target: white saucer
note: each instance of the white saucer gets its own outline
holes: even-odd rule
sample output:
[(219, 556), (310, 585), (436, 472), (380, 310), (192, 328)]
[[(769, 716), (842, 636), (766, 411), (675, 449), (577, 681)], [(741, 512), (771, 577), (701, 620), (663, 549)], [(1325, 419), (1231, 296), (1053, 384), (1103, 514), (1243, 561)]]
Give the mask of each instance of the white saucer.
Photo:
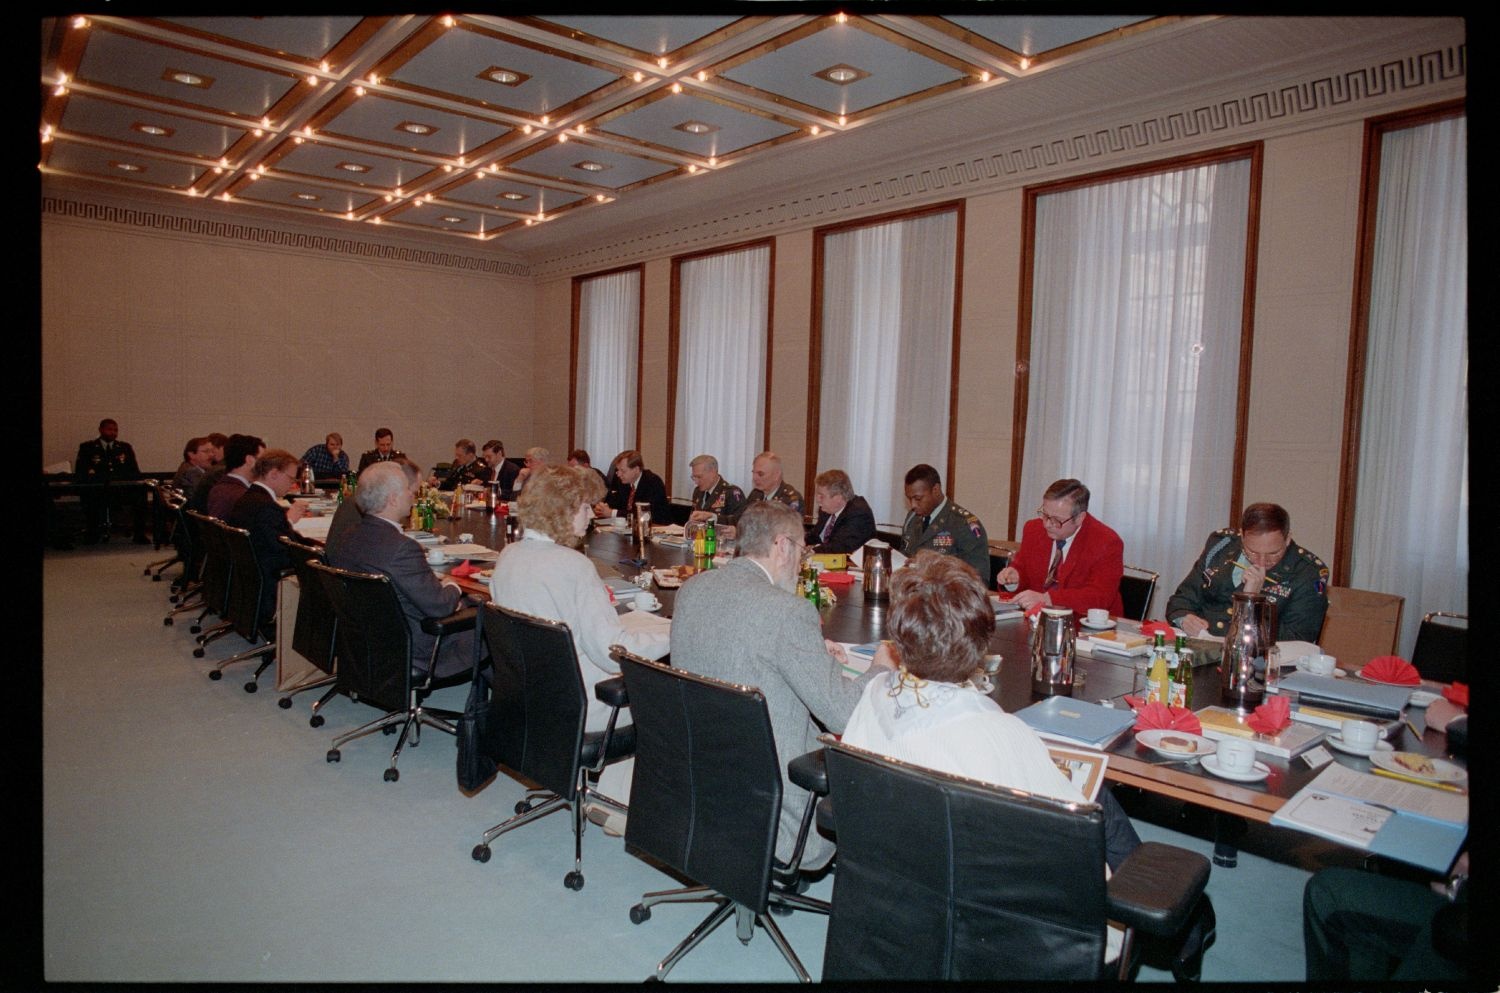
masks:
[(1080, 627), (1090, 630), (1099, 631), (1114, 629), (1117, 625), (1116, 620), (1111, 620), (1102, 625), (1093, 625), (1084, 620), (1080, 620)]
[(1437, 700), (1441, 698), (1441, 694), (1423, 690), (1416, 690), (1412, 692), (1408, 702), (1410, 706), (1421, 708), (1425, 708)]
[[(1336, 667), (1332, 675), (1337, 678), (1345, 678), (1349, 675), (1344, 669)], [(1319, 675), (1301, 667), (1293, 666), (1295, 671), (1311, 675)]]
[(1374, 749), (1357, 748), (1344, 742), (1337, 731), (1326, 735), (1325, 741), (1336, 750), (1349, 754), (1362, 757), (1369, 757), (1374, 752), (1391, 752), (1395, 750), (1392, 744), (1384, 740), (1378, 740)]
[(1220, 766), (1215, 755), (1210, 754), (1203, 757), (1200, 763), (1204, 770), (1220, 777), (1236, 781), (1247, 782), (1256, 782), (1266, 779), (1270, 773), (1270, 767), (1263, 762), (1257, 760), (1250, 771), (1241, 773), (1229, 771)]
[(647, 612), (653, 613), (661, 609), (661, 604), (659, 600), (656, 606), (650, 608), (642, 607), (633, 602), (630, 604), (629, 609), (636, 611)]

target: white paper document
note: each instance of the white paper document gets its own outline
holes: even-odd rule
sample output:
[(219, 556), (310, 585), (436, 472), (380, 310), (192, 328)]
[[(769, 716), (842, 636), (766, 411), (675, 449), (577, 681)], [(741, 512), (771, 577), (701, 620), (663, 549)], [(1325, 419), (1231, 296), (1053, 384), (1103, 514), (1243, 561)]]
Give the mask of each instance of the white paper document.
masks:
[(1383, 825), (1394, 815), (1393, 811), (1310, 788), (1299, 793), (1276, 813), (1277, 818), (1308, 832), (1360, 849), (1367, 849)]
[(329, 532), (333, 520), (332, 516), (310, 517), (305, 516), (293, 523), (293, 528), (301, 537), (320, 540), (325, 540)]

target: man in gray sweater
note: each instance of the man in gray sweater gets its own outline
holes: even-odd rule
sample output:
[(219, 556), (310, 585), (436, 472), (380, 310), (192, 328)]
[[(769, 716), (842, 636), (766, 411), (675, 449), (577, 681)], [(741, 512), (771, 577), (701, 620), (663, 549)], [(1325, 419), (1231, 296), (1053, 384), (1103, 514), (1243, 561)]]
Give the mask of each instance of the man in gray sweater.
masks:
[[(801, 516), (784, 505), (765, 501), (752, 504), (738, 519), (740, 555), (723, 568), (696, 575), (684, 584), (676, 599), (672, 621), (671, 654), (674, 667), (731, 682), (758, 687), (766, 698), (783, 779), (783, 799), (776, 853), (779, 860), (788, 861), (810, 794), (788, 781), (785, 767), (794, 757), (817, 748), (815, 717), (830, 731), (840, 734), (871, 673), (853, 681), (842, 676), (843, 649), (823, 638), (817, 608), (793, 592), (805, 546)], [(802, 864), (805, 869), (819, 869), (831, 859), (835, 847), (815, 831), (810, 832)]]

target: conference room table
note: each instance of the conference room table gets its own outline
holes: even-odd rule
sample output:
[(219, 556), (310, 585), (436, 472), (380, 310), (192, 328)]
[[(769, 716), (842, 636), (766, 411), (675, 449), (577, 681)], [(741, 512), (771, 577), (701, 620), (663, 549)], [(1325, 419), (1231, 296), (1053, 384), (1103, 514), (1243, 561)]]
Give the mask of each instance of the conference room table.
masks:
[[(1128, 732), (1109, 752), (1105, 779), (1214, 811), (1215, 862), (1226, 867), (1235, 865), (1235, 843), (1244, 826), (1237, 818), (1263, 823), (1321, 772), (1298, 757), (1287, 759), (1259, 753), (1256, 758), (1271, 769), (1264, 781), (1247, 783), (1222, 779), (1203, 770), (1198, 762), (1168, 759), (1139, 744)], [(643, 551), (628, 534), (594, 526), (582, 547), (602, 577), (631, 578), (646, 570), (692, 563), (689, 547), (652, 541)], [(1029, 622), (1019, 616), (997, 622), (988, 651), (1003, 658), (992, 680), (994, 699), (1011, 714), (1046, 697), (1032, 692), (1029, 657)], [(1081, 686), (1075, 686), (1075, 698), (1126, 708), (1125, 695), (1142, 693), (1146, 674), (1130, 658), (1078, 651), (1074, 672), (1082, 677)], [(837, 642), (865, 644), (882, 639), (888, 604), (866, 600), (858, 580), (837, 594), (837, 603), (822, 610), (824, 637)], [(432, 531), (452, 542), (465, 532), (478, 544), (499, 550), (505, 546), (504, 531), (497, 516), (482, 510), (466, 510), (460, 518), (440, 520)], [(1446, 735), (1425, 729), (1424, 710), (1409, 707), (1399, 730), (1388, 739), (1396, 749), (1445, 757)], [(1211, 659), (1195, 666), (1190, 707), (1195, 710), (1219, 703), (1219, 675)], [(1360, 772), (1370, 772), (1370, 760), (1326, 748), (1333, 760)], [(654, 586), (664, 616), (670, 617), (676, 590)], [(482, 580), (466, 579), (459, 582), (468, 593), (487, 598), (488, 588)], [(1118, 621), (1127, 630), (1134, 622)]]

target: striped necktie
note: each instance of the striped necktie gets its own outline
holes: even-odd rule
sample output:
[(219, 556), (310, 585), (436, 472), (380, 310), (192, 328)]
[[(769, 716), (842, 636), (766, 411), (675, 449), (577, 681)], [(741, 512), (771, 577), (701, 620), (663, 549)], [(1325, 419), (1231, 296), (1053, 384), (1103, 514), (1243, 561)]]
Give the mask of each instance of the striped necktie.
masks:
[(1049, 589), (1055, 586), (1057, 582), (1057, 573), (1063, 558), (1063, 550), (1066, 540), (1060, 539), (1055, 541), (1055, 548), (1045, 581), (1045, 588)]

